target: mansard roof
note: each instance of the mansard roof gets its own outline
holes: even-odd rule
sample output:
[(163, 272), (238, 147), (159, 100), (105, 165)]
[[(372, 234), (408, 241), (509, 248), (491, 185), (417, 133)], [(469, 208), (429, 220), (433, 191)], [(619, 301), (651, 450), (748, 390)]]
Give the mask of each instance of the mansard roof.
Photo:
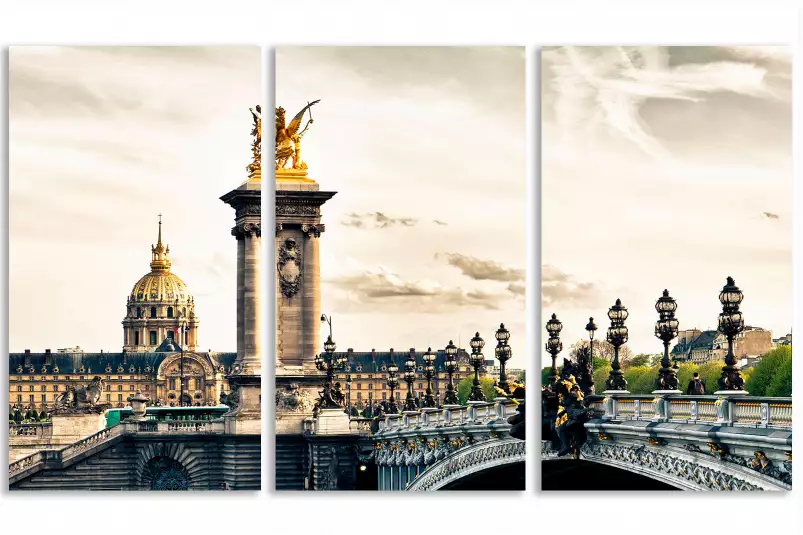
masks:
[[(55, 366), (63, 374), (83, 373), (87, 374), (120, 373), (155, 373), (164, 359), (172, 353), (161, 352), (80, 353), (9, 353), (9, 374), (29, 374), (33, 366), (33, 374), (41, 374), (43, 366), (46, 366), (46, 373), (52, 374)], [(206, 356), (217, 366), (222, 365), (226, 369), (230, 368), (236, 357), (236, 353), (200, 352), (195, 351), (190, 353)], [(112, 372), (106, 372), (107, 364)], [(22, 366), (22, 373), (16, 370)], [(85, 371), (80, 372), (82, 365)]]
[[(349, 356), (348, 352), (335, 352), (334, 355), (338, 357), (343, 356), (348, 356), (348, 371), (352, 372), (361, 371), (365, 373), (376, 372), (384, 372), (392, 359), (399, 368), (402, 373), (404, 370), (404, 364), (411, 351), (400, 351), (388, 352), (371, 351), (369, 352), (352, 352)], [(435, 366), (436, 370), (443, 370), (445, 365), (445, 354), (443, 350), (432, 351), (436, 353)], [(415, 357), (416, 367), (424, 365), (423, 355), (426, 351), (414, 351)], [(468, 353), (463, 349), (458, 349), (458, 362), (463, 363), (467, 363), (468, 357)]]

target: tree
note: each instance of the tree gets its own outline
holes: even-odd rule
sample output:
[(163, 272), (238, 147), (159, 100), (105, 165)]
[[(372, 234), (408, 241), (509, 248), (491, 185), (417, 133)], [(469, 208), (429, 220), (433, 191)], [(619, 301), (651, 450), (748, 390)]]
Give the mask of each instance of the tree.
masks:
[(643, 366), (634, 366), (627, 368), (624, 372), (624, 377), (627, 382), (628, 387), (626, 388), (631, 392), (637, 394), (642, 393), (635, 387), (643, 375), (650, 375), (652, 370), (650, 367), (642, 365)]
[(541, 378), (541, 382), (542, 386), (547, 386), (549, 383), (549, 378), (551, 374), (551, 366), (547, 366), (549, 367), (545, 367), (542, 369)]
[(705, 394), (709, 395), (719, 390), (718, 381), (722, 373), (723, 361), (708, 361), (699, 366), (697, 370), (702, 381), (705, 386)]
[(699, 369), (696, 364), (683, 362), (685, 363), (679, 363), (677, 375), (678, 381), (678, 389), (682, 391), (685, 394), (689, 383), (692, 379), (695, 372), (699, 373)]
[(599, 359), (595, 358), (593, 362), (594, 369), (593, 370), (593, 379), (595, 387), (595, 393), (600, 394), (605, 390), (605, 382), (607, 379), (611, 370), (611, 364), (601, 358)]
[(755, 366), (754, 371), (744, 388), (752, 395), (759, 396), (765, 396), (774, 378), (787, 356), (791, 360), (791, 346), (780, 346), (767, 352)]
[(623, 365), (623, 369), (631, 367), (636, 367), (649, 366), (653, 365), (652, 360), (653, 355), (641, 353), (636, 355), (629, 360)]
[(523, 370), (516, 376), (515, 381), (516, 383), (525, 384), (526, 382), (526, 370)]
[[(604, 340), (594, 340), (592, 357), (597, 357), (602, 358), (611, 363), (614, 355), (614, 350), (613, 345)], [(569, 357), (576, 362), (578, 349), (590, 346), (588, 340), (579, 340), (570, 346)], [(627, 362), (633, 358), (632, 352), (626, 345), (620, 347), (619, 354), (620, 364)]]
[(784, 356), (774, 375), (766, 392), (766, 396), (787, 397), (792, 395), (792, 359), (791, 354)]
[[(469, 394), (473, 386), (473, 376), (469, 376), (460, 381), (457, 386), (457, 392), (460, 405), (465, 405)], [(494, 387), (494, 380), (488, 377), (481, 377), (479, 380), (481, 389), (487, 401), (490, 401), (497, 397)]]

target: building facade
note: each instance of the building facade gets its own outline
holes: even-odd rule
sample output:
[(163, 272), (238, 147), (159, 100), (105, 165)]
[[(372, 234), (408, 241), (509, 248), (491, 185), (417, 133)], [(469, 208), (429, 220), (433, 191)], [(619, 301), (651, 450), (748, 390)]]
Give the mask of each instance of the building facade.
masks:
[[(679, 362), (686, 362), (699, 365), (712, 361), (723, 361), (727, 352), (727, 337), (715, 330), (701, 331), (697, 329), (690, 329), (679, 333), (677, 344), (672, 348), (671, 355), (673, 359)], [(734, 353), (737, 359), (747, 362), (755, 361), (774, 347), (771, 332), (758, 327), (747, 326), (743, 332), (738, 334), (734, 340)]]
[(197, 352), (199, 320), (194, 311), (194, 299), (185, 283), (170, 270), (169, 247), (162, 243), (162, 224), (160, 216), (157, 244), (151, 246), (151, 271), (136, 282), (127, 298), (125, 317), (123, 321), (123, 347), (120, 353), (87, 353), (79, 347), (58, 349), (55, 353), (48, 349), (41, 353), (33, 353), (29, 350), (9, 354), (9, 406), (51, 410), (56, 400), (70, 388), (83, 387), (95, 377), (103, 378), (105, 391), (101, 401), (116, 407), (126, 406), (128, 397), (140, 390), (150, 398), (153, 404), (167, 406), (191, 406), (217, 405), (221, 394), (230, 392), (226, 377), (232, 370), (237, 353)]

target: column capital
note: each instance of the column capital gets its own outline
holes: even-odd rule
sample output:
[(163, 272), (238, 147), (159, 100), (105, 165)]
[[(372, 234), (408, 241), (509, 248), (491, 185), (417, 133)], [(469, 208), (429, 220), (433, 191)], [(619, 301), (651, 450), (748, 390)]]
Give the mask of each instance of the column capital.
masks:
[(231, 234), (237, 238), (238, 240), (247, 237), (261, 237), (261, 223), (249, 222), (241, 222), (232, 227)]
[(321, 223), (315, 225), (309, 224), (302, 224), (301, 227), (302, 232), (308, 235), (309, 238), (320, 237), (321, 233), (325, 231), (325, 225)]

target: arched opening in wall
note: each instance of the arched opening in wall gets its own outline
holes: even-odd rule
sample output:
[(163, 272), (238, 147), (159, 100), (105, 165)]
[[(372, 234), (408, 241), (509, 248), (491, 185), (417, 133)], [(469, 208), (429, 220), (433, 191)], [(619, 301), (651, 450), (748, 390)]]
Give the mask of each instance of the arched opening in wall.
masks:
[(521, 491), (525, 490), (525, 462), (517, 462), (493, 467), (470, 474), (446, 485), (438, 490), (478, 490), (501, 491)]
[(136, 316), (137, 318), (141, 318), (142, 316), (142, 311), (141, 307), (137, 307), (136, 312)]
[(173, 315), (173, 307), (171, 306), (170, 305), (167, 309), (167, 318), (171, 318), (171, 320), (174, 316)]
[(377, 467), (374, 463), (362, 462), (358, 461), (356, 468), (356, 481), (355, 490), (371, 490), (376, 491), (378, 488), (378, 472)]
[(180, 405), (183, 406), (191, 406), (194, 404), (190, 395), (186, 393), (185, 393), (181, 395), (180, 400)]
[(139, 345), (140, 343), (140, 341), (139, 332), (134, 332), (134, 345)]
[(541, 488), (545, 491), (568, 490), (584, 490), (595, 491), (618, 490), (680, 490), (670, 485), (655, 479), (619, 468), (591, 461), (580, 459), (558, 459), (541, 462), (542, 484)]
[(154, 306), (153, 305), (150, 309), (150, 318), (156, 318), (156, 307)]
[(170, 491), (189, 490), (190, 478), (186, 469), (177, 461), (168, 457), (162, 456), (158, 456), (151, 459), (147, 464), (144, 469), (142, 477), (142, 486), (151, 490)]

